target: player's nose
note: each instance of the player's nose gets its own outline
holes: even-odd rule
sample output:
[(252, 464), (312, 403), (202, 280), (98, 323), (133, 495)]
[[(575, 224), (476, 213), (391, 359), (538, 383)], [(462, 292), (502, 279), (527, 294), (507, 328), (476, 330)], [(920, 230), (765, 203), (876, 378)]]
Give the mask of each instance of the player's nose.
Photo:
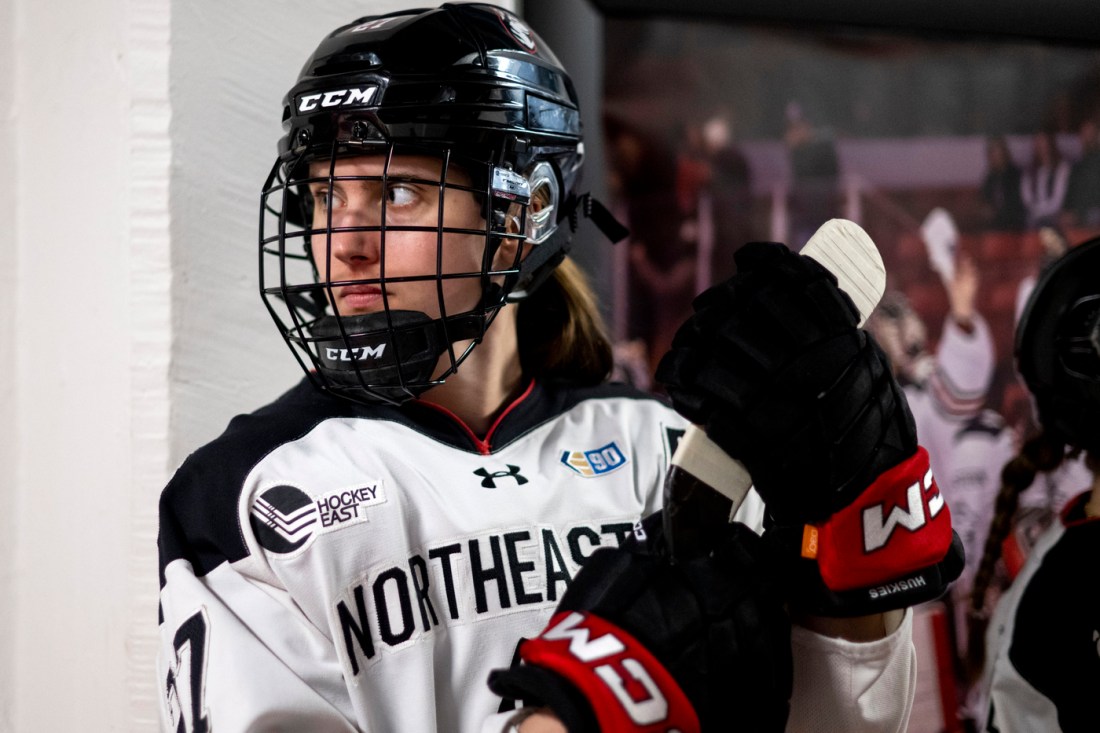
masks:
[(377, 262), (380, 256), (382, 236), (381, 218), (373, 206), (360, 205), (347, 207), (334, 214), (329, 231), (328, 243), (331, 257), (347, 265), (356, 267)]

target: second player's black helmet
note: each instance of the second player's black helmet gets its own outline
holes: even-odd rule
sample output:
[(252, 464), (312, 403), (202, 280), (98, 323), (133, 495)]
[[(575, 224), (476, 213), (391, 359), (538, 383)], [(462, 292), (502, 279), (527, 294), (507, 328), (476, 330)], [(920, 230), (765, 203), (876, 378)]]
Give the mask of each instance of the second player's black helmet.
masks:
[(1016, 333), (1015, 352), (1018, 369), (1035, 398), (1040, 421), (1046, 431), (1067, 443), (1100, 455), (1100, 238), (1095, 238), (1072, 248), (1047, 268), (1040, 277), (1025, 306)]
[[(283, 102), (283, 136), (278, 143), (278, 159), (264, 187), (261, 205), (261, 294), (282, 334), (318, 388), (357, 401), (401, 402), (443, 381), (479, 341), (499, 308), (532, 292), (567, 254), (580, 198), (576, 189), (584, 153), (576, 93), (568, 76), (544, 42), (514, 14), (489, 4), (446, 5), (358, 19), (327, 35), (309, 59)], [(331, 255), (331, 233), (348, 231), (317, 223), (306, 187), (336, 180), (333, 164), (320, 176), (316, 162), (373, 154), (388, 161), (396, 154), (433, 155), (441, 161), (440, 191), (455, 187), (447, 178), (447, 169), (458, 166), (473, 182), (464, 187), (480, 201), (485, 219), (482, 271), (461, 275), (481, 279), (483, 296), (477, 309), (449, 314), (440, 296), (440, 317), (388, 309), (367, 315), (341, 315), (333, 304), (332, 283), (318, 276), (317, 266)], [(503, 238), (518, 235), (532, 246), (530, 255), (504, 269), (492, 267), (493, 257)], [(440, 356), (450, 354), (450, 369), (435, 374)], [(359, 228), (379, 233), (385, 243), (385, 216), (378, 226)], [(447, 231), (440, 203), (439, 248)], [(385, 258), (375, 283), (386, 284)], [(472, 345), (458, 351), (454, 342), (472, 340)], [(424, 279), (458, 276), (425, 272)]]

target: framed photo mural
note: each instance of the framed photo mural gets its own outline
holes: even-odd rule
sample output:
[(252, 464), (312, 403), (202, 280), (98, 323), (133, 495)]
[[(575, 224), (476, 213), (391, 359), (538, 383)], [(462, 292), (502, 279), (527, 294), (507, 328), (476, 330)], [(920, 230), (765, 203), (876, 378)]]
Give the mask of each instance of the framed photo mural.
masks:
[[(1013, 363), (1013, 333), (1021, 307), (1042, 268), (1065, 249), (1100, 233), (1100, 48), (1083, 17), (1097, 13), (1081, 4), (1053, 3), (1051, 14), (1031, 23), (1014, 4), (976, 4), (1006, 15), (939, 17), (882, 18), (841, 2), (831, 18), (768, 17), (767, 3), (739, 3), (735, 14), (707, 2), (663, 3), (606, 2), (594, 2), (603, 15), (602, 139), (609, 203), (632, 234), (613, 251), (609, 279), (619, 378), (659, 392), (651, 376), (698, 292), (734, 273), (734, 252), (748, 240), (772, 240), (798, 249), (824, 220), (839, 216), (859, 222), (880, 247), (888, 272), (888, 293), (868, 326), (887, 351), (915, 409), (929, 415), (917, 424), (967, 550), (968, 570), (947, 599), (919, 610), (915, 636), (922, 672), (911, 732), (971, 730), (983, 706), (966, 663), (966, 601), (1000, 484), (1000, 469), (1033, 427), (1032, 405)], [(1083, 468), (1071, 466), (1025, 496), (1016, 522), (1020, 556), (1067, 498), (1087, 484)], [(999, 584), (1007, 585), (1020, 561), (1006, 555)]]

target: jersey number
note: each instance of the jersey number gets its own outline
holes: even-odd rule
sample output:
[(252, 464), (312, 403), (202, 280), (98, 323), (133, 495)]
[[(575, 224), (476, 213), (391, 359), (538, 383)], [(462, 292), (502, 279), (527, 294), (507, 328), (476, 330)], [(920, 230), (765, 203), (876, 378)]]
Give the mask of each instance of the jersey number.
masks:
[[(204, 700), (208, 626), (205, 609), (199, 609), (179, 626), (173, 639), (175, 656), (167, 675), (165, 690), (170, 718), (177, 721), (176, 733), (208, 733), (209, 729)], [(186, 699), (190, 701), (189, 717), (183, 714), (183, 703)], [(190, 717), (190, 728), (186, 723)]]

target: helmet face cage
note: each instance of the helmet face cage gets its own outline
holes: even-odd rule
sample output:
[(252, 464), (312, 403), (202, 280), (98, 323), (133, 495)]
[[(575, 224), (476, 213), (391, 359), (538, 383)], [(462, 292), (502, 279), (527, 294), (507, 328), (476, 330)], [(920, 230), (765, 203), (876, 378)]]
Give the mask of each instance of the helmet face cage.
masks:
[[(315, 385), (323, 391), (360, 402), (402, 402), (438, 384), (455, 371), (482, 337), (518, 276), (522, 247), (516, 246), (514, 258), (494, 268), (497, 251), (505, 238), (524, 240), (530, 192), (526, 178), (506, 168), (459, 155), (448, 148), (388, 143), (367, 145), (335, 140), (324, 155), (307, 153), (276, 163), (261, 194), (260, 249), (261, 295), (282, 336)], [(377, 264), (368, 278), (333, 279), (334, 236), (371, 236), (377, 243)], [(333, 221), (332, 208), (314, 212), (315, 195), (332, 201), (336, 187), (357, 186), (380, 191), (378, 211), (364, 212), (352, 227)], [(438, 190), (434, 215), (413, 222), (392, 223), (387, 209), (389, 192), (402, 183)], [(435, 239), (435, 260), (418, 273), (393, 274), (386, 253), (412, 233), (429, 234)], [(389, 291), (413, 283), (431, 283), (434, 289), (436, 314), (391, 308)], [(381, 291), (381, 309), (367, 314), (341, 313), (336, 295), (340, 288), (371, 285)], [(457, 195), (470, 195), (480, 206), (482, 217), (479, 228), (449, 225), (446, 204)], [(448, 272), (443, 254), (447, 247), (468, 246), (471, 238), (480, 240), (479, 268)], [(455, 310), (444, 295), (445, 282), (476, 279), (481, 293), (476, 305)], [(395, 162), (407, 156), (425, 157), (439, 162), (439, 174), (430, 178), (412, 177), (395, 169)], [(377, 162), (371, 175), (338, 175), (339, 160), (369, 155)], [(460, 170), (470, 182), (455, 180)]]
[[(400, 403), (442, 382), (470, 354), (504, 303), (523, 299), (541, 283), (568, 252), (578, 199), (574, 193), (584, 155), (576, 93), (565, 70), (537, 35), (512, 13), (492, 5), (445, 4), (440, 7), (358, 19), (328, 35), (315, 50), (285, 98), (278, 159), (262, 191), (259, 243), (262, 298), (283, 337), (312, 381), (321, 390), (359, 402)], [(362, 217), (315, 213), (313, 201), (329, 201), (347, 188), (374, 192), (357, 200), (369, 210)], [(412, 220), (386, 198), (404, 186), (435, 193), (435, 212), (428, 196)], [(347, 267), (340, 249), (354, 241), (377, 249), (377, 263)], [(421, 165), (396, 165), (412, 156), (438, 161), (438, 169), (426, 176)], [(380, 301), (345, 298), (354, 287), (381, 296)], [(454, 205), (471, 196), (481, 217)], [(423, 250), (434, 237), (435, 259), (430, 263)], [(415, 241), (417, 264), (402, 245)], [(340, 312), (340, 302), (357, 303), (355, 312)]]

